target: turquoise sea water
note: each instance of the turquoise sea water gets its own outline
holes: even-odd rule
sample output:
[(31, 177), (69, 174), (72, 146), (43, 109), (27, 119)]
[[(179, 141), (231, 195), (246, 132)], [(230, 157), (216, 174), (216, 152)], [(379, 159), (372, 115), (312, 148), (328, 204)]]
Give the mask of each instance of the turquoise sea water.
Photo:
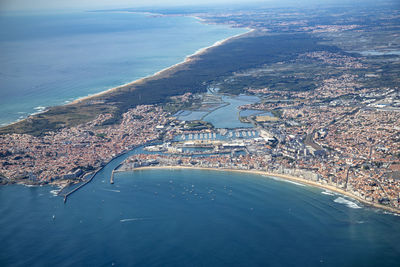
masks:
[(209, 46), (218, 41), (247, 31), (243, 29), (235, 29), (224, 26), (208, 25), (200, 24), (197, 19), (186, 17), (155, 17), (141, 14), (125, 13), (102, 13), (81, 12), (81, 13), (49, 15), (0, 15), (0, 124), (6, 124), (53, 105), (63, 104), (69, 101), (105, 90), (149, 75), (184, 60), (186, 56), (194, 53), (199, 49)]

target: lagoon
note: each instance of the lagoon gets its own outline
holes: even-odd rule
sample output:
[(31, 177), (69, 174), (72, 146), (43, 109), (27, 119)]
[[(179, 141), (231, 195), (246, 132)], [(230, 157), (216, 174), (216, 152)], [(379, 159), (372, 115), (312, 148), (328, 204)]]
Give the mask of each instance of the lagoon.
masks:
[(239, 117), (239, 111), (238, 107), (243, 105), (255, 103), (261, 100), (255, 96), (241, 95), (239, 96), (222, 96), (222, 100), (228, 104), (221, 107), (221, 108), (217, 109), (209, 114), (203, 118), (204, 121), (212, 123), (216, 128), (245, 128), (254, 127), (249, 123), (244, 123), (240, 122)]

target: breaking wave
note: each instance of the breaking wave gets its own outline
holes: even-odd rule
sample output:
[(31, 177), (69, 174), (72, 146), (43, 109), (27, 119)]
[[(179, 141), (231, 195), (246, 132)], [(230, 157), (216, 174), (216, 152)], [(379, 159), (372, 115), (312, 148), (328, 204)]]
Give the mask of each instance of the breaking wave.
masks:
[(300, 186), (306, 187), (306, 185), (299, 183), (289, 180), (279, 178), (275, 177), (270, 177), (273, 179), (278, 181), (282, 181), (293, 184)]
[(346, 205), (347, 206), (350, 208), (356, 209), (360, 209), (361, 207), (354, 202), (351, 201), (342, 197), (339, 197), (335, 199), (334, 202)]
[(320, 193), (323, 193), (321, 194), (333, 196), (335, 195), (332, 191), (326, 190)]

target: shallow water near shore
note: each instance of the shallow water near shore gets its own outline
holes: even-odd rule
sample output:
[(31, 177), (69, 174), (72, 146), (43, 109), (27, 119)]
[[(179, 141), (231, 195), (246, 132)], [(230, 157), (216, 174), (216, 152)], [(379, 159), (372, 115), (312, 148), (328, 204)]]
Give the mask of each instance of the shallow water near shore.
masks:
[(152, 74), (182, 61), (188, 56), (200, 49), (212, 45), (216, 42), (238, 34), (247, 32), (247, 30), (218, 25), (206, 25), (191, 17), (156, 17), (137, 13), (87, 12), (79, 12), (70, 14), (44, 15), (13, 15), (1, 14), (0, 19), (0, 52), (0, 126), (25, 117), (30, 114), (43, 111), (48, 106), (59, 105), (121, 85)]
[(400, 218), (365, 206), (351, 199), (315, 188), (267, 178), (259, 175), (239, 173), (198, 170), (146, 170), (115, 174), (115, 184), (109, 184), (109, 175), (117, 160), (98, 174), (92, 182), (70, 197), (65, 205), (61, 198), (50, 194), (51, 187), (27, 187), (15, 185), (0, 187), (0, 239), (3, 243), (0, 255), (0, 266), (86, 265), (99, 266), (123, 265), (148, 266), (160, 265), (165, 266), (257, 266), (261, 265), (276, 266), (395, 266), (400, 260)]

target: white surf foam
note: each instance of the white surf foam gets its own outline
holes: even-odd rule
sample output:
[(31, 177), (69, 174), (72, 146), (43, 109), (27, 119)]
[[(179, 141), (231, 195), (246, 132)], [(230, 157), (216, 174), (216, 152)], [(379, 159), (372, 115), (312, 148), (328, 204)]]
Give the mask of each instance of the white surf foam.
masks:
[(37, 106), (39, 107), (36, 107), (33, 109), (37, 111), (29, 114), (31, 115), (35, 115), (43, 113), (47, 110), (47, 108), (42, 106)]
[(60, 189), (54, 189), (56, 190), (51, 190), (50, 193), (54, 196), (58, 196), (59, 190)]
[(346, 205), (347, 206), (350, 208), (357, 209), (362, 208), (354, 202), (351, 201), (342, 197), (339, 197), (335, 199), (334, 202)]
[[(306, 187), (306, 185), (299, 183), (289, 180), (279, 178), (275, 177), (270, 177), (271, 178), (278, 181), (281, 181), (293, 184), (304, 187)], [(266, 176), (268, 177), (270, 176)]]
[(43, 111), (47, 108), (43, 106), (38, 106), (33, 108), (36, 110), (39, 111)]
[(385, 214), (396, 216), (400, 216), (400, 214), (395, 213), (386, 211), (382, 212)]
[(336, 195), (331, 191), (327, 190), (320, 193), (323, 193), (321, 194), (333, 196)]
[(22, 183), (20, 184), (26, 187), (38, 187), (38, 185), (24, 184)]

